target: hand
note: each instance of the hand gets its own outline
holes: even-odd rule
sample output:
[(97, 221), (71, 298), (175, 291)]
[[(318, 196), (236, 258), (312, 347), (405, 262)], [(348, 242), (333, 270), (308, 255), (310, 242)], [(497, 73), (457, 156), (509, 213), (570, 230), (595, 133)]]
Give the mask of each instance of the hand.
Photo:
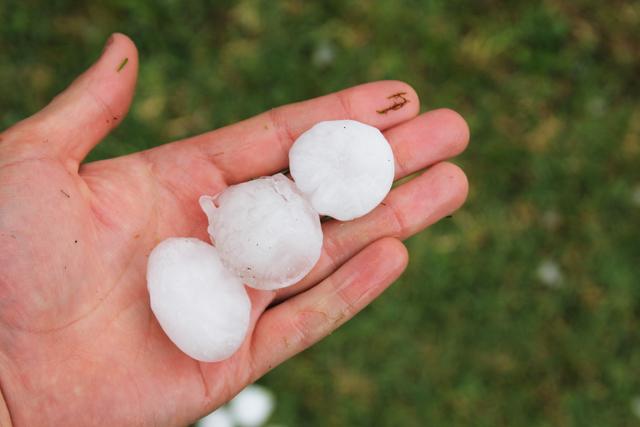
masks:
[[(0, 385), (13, 423), (18, 426), (47, 425), (177, 425), (193, 421), (230, 399), (246, 385), (335, 330), (385, 290), (406, 268), (407, 252), (401, 241), (459, 208), (467, 194), (467, 179), (458, 167), (442, 161), (463, 151), (468, 141), (468, 129), (461, 116), (449, 110), (436, 110), (418, 116), (419, 100), (410, 86), (394, 80), (370, 83), (308, 101), (280, 107), (231, 126), (148, 150), (114, 159), (81, 164), (84, 157), (126, 114), (134, 92), (138, 64), (135, 46), (125, 35), (113, 35), (100, 59), (43, 110), (0, 134)], [(251, 330), (241, 349), (227, 361), (201, 364), (180, 352), (165, 335), (150, 310), (145, 278), (147, 255), (157, 243), (168, 236), (194, 236), (206, 241), (206, 220), (196, 201), (201, 194), (215, 194), (229, 185), (276, 172), (287, 167), (287, 152), (295, 137), (320, 120), (352, 118), (381, 128), (393, 147), (398, 179), (428, 167), (426, 171), (391, 191), (385, 201), (370, 214), (348, 223), (325, 222), (323, 254), (314, 270), (296, 286), (273, 292), (249, 290), (253, 305)]]

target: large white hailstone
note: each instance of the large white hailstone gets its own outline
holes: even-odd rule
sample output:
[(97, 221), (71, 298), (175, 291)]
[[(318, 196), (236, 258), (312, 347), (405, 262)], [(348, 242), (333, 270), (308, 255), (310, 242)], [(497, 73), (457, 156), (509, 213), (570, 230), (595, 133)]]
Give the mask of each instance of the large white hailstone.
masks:
[(304, 133), (296, 140), (289, 152), (290, 171), (296, 185), (309, 200), (317, 212), (344, 221), (350, 220), (364, 215), (377, 206), (389, 192), (394, 178), (394, 157), (389, 143), (377, 128), (352, 120), (321, 121)]
[(249, 327), (251, 305), (247, 292), (241, 281), (224, 267), (215, 248), (209, 244), (194, 238), (168, 238), (155, 247), (149, 257), (147, 271), (147, 283), (152, 310), (166, 334), (184, 353), (197, 360), (207, 362), (219, 361), (229, 357), (241, 346)]
[(208, 231), (224, 265), (247, 284), (257, 289), (272, 290), (292, 285), (304, 277), (312, 268), (320, 257), (323, 236), (319, 217), (307, 200), (302, 196), (291, 180), (280, 173), (271, 177), (264, 177), (229, 187), (215, 197), (204, 196), (200, 198), (200, 203), (209, 220)]
[(256, 385), (249, 385), (238, 394), (229, 404), (230, 413), (236, 423), (242, 427), (255, 427), (262, 426), (267, 420), (273, 411), (275, 406), (275, 399), (273, 395), (269, 390), (262, 386)]

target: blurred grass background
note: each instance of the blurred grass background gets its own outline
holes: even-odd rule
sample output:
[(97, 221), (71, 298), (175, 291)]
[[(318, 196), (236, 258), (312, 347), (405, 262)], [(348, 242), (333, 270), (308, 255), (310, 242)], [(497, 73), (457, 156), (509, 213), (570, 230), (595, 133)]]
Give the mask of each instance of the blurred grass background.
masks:
[(6, 127), (39, 109), (97, 57), (110, 32), (123, 31), (139, 44), (141, 63), (137, 94), (127, 120), (91, 154), (92, 160), (119, 155), (229, 124), (280, 104), (305, 99), (366, 81), (388, 78), (406, 80), (418, 90), (425, 110), (447, 106), (464, 114), (473, 132), (470, 148), (458, 161), (467, 171), (471, 185), (470, 197), (463, 210), (408, 241), (412, 261), (406, 274), (380, 299), (339, 332), (261, 379), (279, 398), (273, 421), (288, 426), (627, 426), (640, 423), (640, 197), (640, 1), (551, 0), (543, 1), (452, 0), (214, 1), (25, 1), (1, 0), (0, 5), (0, 127)]

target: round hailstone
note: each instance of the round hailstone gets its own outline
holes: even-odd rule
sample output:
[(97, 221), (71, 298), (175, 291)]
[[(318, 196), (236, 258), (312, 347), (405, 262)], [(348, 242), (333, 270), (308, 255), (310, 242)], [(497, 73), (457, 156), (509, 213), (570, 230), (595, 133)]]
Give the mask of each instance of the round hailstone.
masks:
[(244, 427), (258, 427), (263, 425), (267, 420), (273, 411), (275, 406), (275, 399), (273, 395), (269, 390), (262, 386), (256, 385), (249, 385), (244, 389), (229, 403), (229, 407), (231, 415), (238, 425)]
[(300, 194), (293, 182), (280, 173), (271, 177), (264, 177), (229, 187), (215, 197), (204, 196), (200, 198), (200, 203), (209, 220), (208, 231), (216, 247), (225, 266), (250, 286), (264, 290), (272, 290), (292, 285), (304, 277), (312, 268), (320, 257), (323, 236), (319, 217), (307, 200)]
[(249, 326), (251, 304), (245, 288), (240, 280), (225, 269), (215, 248), (209, 244), (194, 238), (168, 238), (155, 247), (149, 257), (147, 269), (147, 282), (150, 298), (151, 308), (167, 336), (185, 353), (195, 359), (206, 362), (220, 361), (229, 357), (238, 349), (243, 342)]
[(205, 417), (201, 419), (196, 423), (196, 427), (234, 427), (234, 422), (233, 418), (228, 410), (225, 407), (221, 407), (216, 410)]
[(290, 170), (297, 187), (309, 200), (317, 212), (344, 221), (350, 220), (366, 214), (379, 204), (389, 192), (394, 178), (394, 157), (389, 143), (377, 128), (352, 120), (322, 121), (304, 133), (296, 140), (289, 152)]

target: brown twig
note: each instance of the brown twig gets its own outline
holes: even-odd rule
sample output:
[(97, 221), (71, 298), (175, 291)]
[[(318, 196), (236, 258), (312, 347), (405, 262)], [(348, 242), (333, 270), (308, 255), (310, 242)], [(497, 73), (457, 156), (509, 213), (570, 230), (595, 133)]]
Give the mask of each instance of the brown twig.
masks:
[(381, 110), (376, 110), (378, 114), (385, 114), (390, 111), (394, 111), (400, 109), (410, 101), (406, 98), (405, 99), (406, 92), (399, 92), (394, 94), (387, 97), (387, 99), (394, 101), (392, 105)]
[(125, 57), (118, 67), (117, 70), (117, 72), (119, 72), (125, 67), (128, 62), (128, 57)]

